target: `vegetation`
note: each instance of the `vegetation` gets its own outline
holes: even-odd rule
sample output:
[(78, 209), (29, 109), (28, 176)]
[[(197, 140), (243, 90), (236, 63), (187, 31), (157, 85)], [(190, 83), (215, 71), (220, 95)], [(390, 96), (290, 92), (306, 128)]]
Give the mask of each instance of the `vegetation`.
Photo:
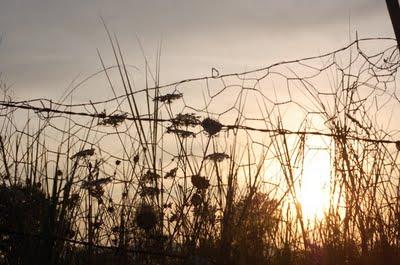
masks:
[[(357, 40), (340, 50), (317, 57), (280, 63), (250, 72), (185, 80), (170, 85), (160, 85), (159, 57), (154, 75), (145, 59), (144, 89), (136, 88), (118, 42), (110, 37), (116, 66), (107, 67), (100, 55), (101, 68), (114, 97), (96, 101), (67, 103), (78, 87), (88, 83), (95, 75), (69, 90), (58, 102), (42, 99), (15, 101), (4, 84), (0, 113), (0, 264), (322, 264), (396, 264), (400, 259), (400, 186), (398, 124), (389, 117), (400, 107), (396, 88), (399, 53), (394, 40), (388, 39)], [(300, 195), (308, 167), (305, 162), (310, 152), (317, 149), (329, 155), (330, 171), (313, 173), (329, 175), (326, 189), (329, 199), (321, 218), (307, 216)], [(316, 156), (313, 163), (321, 163)]]

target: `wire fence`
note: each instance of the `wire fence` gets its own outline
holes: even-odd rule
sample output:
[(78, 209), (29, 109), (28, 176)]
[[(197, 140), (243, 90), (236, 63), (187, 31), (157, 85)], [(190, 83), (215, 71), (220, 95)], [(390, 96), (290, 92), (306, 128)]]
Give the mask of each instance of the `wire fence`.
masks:
[[(19, 101), (11, 98), (6, 90), (0, 103), (1, 135), (1, 178), (4, 201), (0, 205), (5, 213), (13, 206), (18, 215), (7, 214), (0, 218), (1, 236), (8, 239), (9, 249), (19, 249), (12, 236), (52, 241), (51, 248), (67, 260), (66, 246), (85, 245), (90, 257), (96, 256), (94, 249), (105, 249), (181, 259), (207, 257), (207, 262), (219, 262), (215, 249), (226, 250), (233, 255), (235, 247), (242, 252), (251, 237), (253, 251), (255, 237), (246, 233), (251, 229), (261, 229), (261, 246), (275, 251), (261, 251), (262, 255), (278, 255), (278, 249), (288, 244), (295, 250), (309, 250), (318, 245), (326, 245), (337, 236), (347, 244), (352, 240), (363, 251), (371, 249), (383, 240), (392, 246), (400, 247), (399, 214), (399, 183), (398, 152), (400, 148), (399, 123), (396, 115), (400, 108), (396, 76), (399, 65), (399, 53), (394, 39), (386, 38), (358, 39), (336, 51), (313, 57), (277, 63), (256, 70), (222, 75), (214, 67), (210, 76), (195, 78), (164, 85), (159, 84), (159, 65), (152, 73), (146, 60), (144, 77), (137, 77), (130, 73), (117, 40), (110, 38), (115, 59), (114, 66), (107, 67), (99, 54), (102, 69), (66, 91), (58, 102), (44, 98)], [(308, 217), (304, 197), (305, 176), (315, 169), (306, 162), (313, 153), (314, 164), (324, 157), (321, 152), (327, 154), (329, 167), (324, 174), (329, 176), (325, 184), (330, 201), (322, 210), (324, 218)], [(96, 100), (79, 100), (79, 89), (100, 76), (106, 77), (105, 87), (113, 96)], [(262, 229), (250, 220), (263, 220)], [(3, 257), (12, 254), (2, 249)], [(27, 208), (44, 209), (32, 212)], [(32, 222), (25, 221), (28, 214)], [(73, 98), (79, 102), (69, 102)]]

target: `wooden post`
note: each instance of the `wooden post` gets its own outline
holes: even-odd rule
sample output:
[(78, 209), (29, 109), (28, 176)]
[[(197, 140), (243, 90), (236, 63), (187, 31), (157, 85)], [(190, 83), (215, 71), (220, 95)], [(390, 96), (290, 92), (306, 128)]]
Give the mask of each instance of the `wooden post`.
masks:
[(397, 41), (399, 49), (400, 47), (400, 8), (398, 0), (386, 0), (386, 2), (388, 10), (393, 27)]

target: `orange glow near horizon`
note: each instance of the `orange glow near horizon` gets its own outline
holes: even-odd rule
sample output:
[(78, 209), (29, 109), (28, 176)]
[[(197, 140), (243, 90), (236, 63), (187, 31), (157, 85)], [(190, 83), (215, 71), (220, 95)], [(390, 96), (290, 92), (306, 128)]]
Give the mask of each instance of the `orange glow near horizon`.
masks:
[(314, 137), (310, 139), (311, 146), (307, 147), (305, 157), (300, 189), (298, 194), (300, 203), (302, 204), (303, 216), (306, 219), (311, 220), (315, 218), (320, 220), (324, 217), (324, 213), (328, 210), (330, 199), (330, 191), (331, 161), (329, 150), (329, 148), (325, 149), (327, 144), (323, 142), (323, 140), (317, 137)]

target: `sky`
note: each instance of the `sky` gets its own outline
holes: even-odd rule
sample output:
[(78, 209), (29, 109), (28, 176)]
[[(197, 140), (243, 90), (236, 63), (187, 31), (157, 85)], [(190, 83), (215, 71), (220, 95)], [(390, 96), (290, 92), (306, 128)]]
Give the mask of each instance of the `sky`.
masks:
[[(116, 34), (124, 52), (125, 61), (130, 65), (138, 66), (143, 73), (143, 58), (138, 39), (142, 44), (146, 56), (154, 69), (158, 45), (162, 42), (161, 71), (161, 85), (189, 78), (210, 75), (212, 68), (217, 68), (222, 75), (265, 67), (276, 62), (324, 54), (342, 47), (354, 40), (357, 32), (359, 38), (370, 37), (394, 37), (392, 28), (384, 0), (196, 0), (0, 0), (0, 79), (11, 87), (14, 100), (26, 100), (36, 98), (58, 99), (72, 82), (76, 83), (102, 68), (97, 53), (98, 48), (107, 65), (113, 64), (113, 54), (101, 18), (103, 18), (109, 29)], [(104, 76), (81, 88), (80, 97), (75, 96), (74, 101), (84, 101), (111, 98), (111, 93)], [(215, 108), (224, 108), (237, 99), (229, 89), (222, 101), (215, 101)], [(302, 121), (302, 112), (288, 112), (288, 124)], [(324, 163), (319, 163), (316, 168), (310, 167), (308, 171), (323, 172)], [(256, 104), (250, 104), (253, 112), (259, 111)], [(200, 95), (192, 101), (201, 101), (199, 105), (204, 106)], [(307, 203), (314, 204), (315, 200), (305, 197)], [(121, 148), (110, 141), (111, 148)], [(134, 78), (138, 71), (133, 70)], [(305, 193), (311, 194), (306, 188)], [(315, 189), (313, 185), (307, 188)]]
[(279, 1), (267, 0), (240, 1), (210, 0), (195, 1), (183, 0), (122, 0), (118, 1), (100, 0), (0, 0), (0, 32), (2, 39), (0, 46), (0, 70), (3, 79), (11, 86), (16, 97), (22, 99), (44, 97), (52, 98), (59, 96), (74, 79), (84, 78), (101, 68), (96, 49), (99, 49), (107, 64), (111, 64), (112, 54), (100, 17), (103, 17), (111, 31), (116, 33), (122, 46), (127, 62), (133, 65), (142, 65), (143, 57), (138, 44), (139, 39), (151, 64), (155, 66), (155, 57), (159, 43), (162, 43), (161, 71), (161, 83), (167, 83), (187, 78), (208, 75), (214, 66), (222, 74), (258, 68), (279, 61), (321, 54), (344, 46), (357, 32), (359, 37), (393, 37), (393, 33), (384, 1), (372, 0), (283, 0)]

